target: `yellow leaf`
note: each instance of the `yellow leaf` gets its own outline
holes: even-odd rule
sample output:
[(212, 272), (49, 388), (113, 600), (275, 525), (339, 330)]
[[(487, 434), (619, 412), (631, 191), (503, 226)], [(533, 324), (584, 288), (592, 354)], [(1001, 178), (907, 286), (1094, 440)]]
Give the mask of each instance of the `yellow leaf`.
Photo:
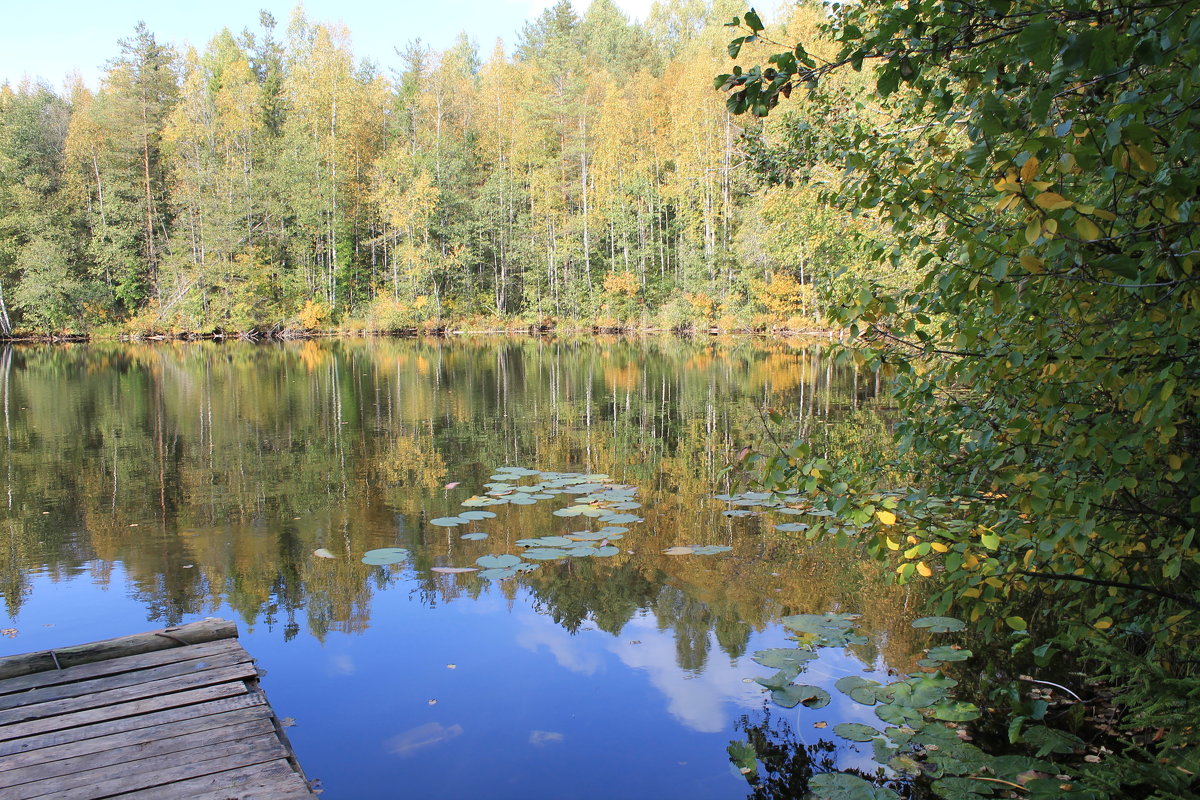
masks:
[(895, 524), (897, 518), (895, 514), (889, 511), (882, 511), (877, 511), (875, 515), (880, 522), (885, 525), (888, 526)]
[(1033, 245), (1041, 235), (1041, 222), (1039, 218), (1035, 218), (1030, 221), (1025, 231), (1025, 238), (1028, 244)]
[(1182, 458), (1176, 454), (1172, 454), (1168, 456), (1168, 462), (1170, 466), (1173, 470), (1177, 470), (1181, 468), (1182, 464)]
[(1039, 163), (1037, 157), (1030, 157), (1021, 168), (1020, 174), (1022, 181), (1028, 182), (1036, 176)]
[(1041, 181), (1032, 181), (1030, 185), (1036, 189), (1040, 191), (1044, 191), (1052, 185), (1051, 181), (1039, 180)]
[(1052, 235), (1057, 233), (1058, 227), (1058, 219), (1048, 218), (1043, 223), (1043, 228), (1046, 234)]
[(979, 564), (979, 560), (977, 556), (973, 554), (968, 554), (964, 559), (963, 566), (969, 569), (973, 568)]
[(1086, 241), (1092, 241), (1101, 238), (1101, 232), (1099, 228), (1096, 224), (1086, 217), (1080, 216), (1075, 220), (1075, 228), (1080, 237)]
[(917, 571), (921, 576), (925, 577), (929, 577), (933, 574), (931, 568), (926, 565), (923, 561), (919, 561), (916, 566)]
[(1021, 265), (1030, 273), (1037, 274), (1044, 272), (1044, 264), (1043, 260), (1031, 255), (1022, 255), (1019, 260)]
[(1131, 158), (1142, 170), (1150, 172), (1156, 168), (1156, 162), (1152, 155), (1140, 146), (1134, 145), (1127, 145), (1127, 149)]
[(932, 542), (930, 546), (935, 552), (942, 553), (948, 552), (950, 548), (943, 543), (939, 542)]
[(1097, 217), (1111, 222), (1116, 220), (1116, 215), (1109, 211), (1102, 209), (1097, 209), (1092, 213)]
[(899, 550), (901, 546), (900, 543), (896, 542), (889, 537), (886, 538), (887, 547), (892, 551)]
[(1111, 627), (1113, 623), (1110, 618), (1106, 617), (1094, 623), (1094, 627), (1100, 630), (1105, 630)]
[(1065, 209), (1073, 206), (1073, 202), (1065, 198), (1060, 194), (1053, 192), (1046, 191), (1039, 194), (1034, 201), (1038, 206), (1050, 211)]

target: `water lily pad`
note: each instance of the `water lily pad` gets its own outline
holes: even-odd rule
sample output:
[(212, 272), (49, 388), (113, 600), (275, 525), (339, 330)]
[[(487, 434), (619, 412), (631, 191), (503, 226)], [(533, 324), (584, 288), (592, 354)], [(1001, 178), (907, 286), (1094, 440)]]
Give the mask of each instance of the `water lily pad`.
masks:
[(663, 553), (667, 555), (693, 555), (696, 549), (692, 546), (674, 546), (663, 550)]
[(793, 667), (803, 668), (808, 662), (817, 658), (817, 654), (811, 651), (794, 648), (771, 648), (755, 652), (752, 656), (752, 660), (764, 666), (777, 669), (785, 669)]
[(633, 523), (642, 522), (643, 519), (635, 515), (629, 514), (607, 514), (600, 517), (601, 521), (610, 524)]
[(490, 498), (481, 496), (472, 496), (460, 504), (469, 507), (474, 507), (490, 505), (494, 501)]
[(481, 540), (488, 538), (488, 534), (484, 532), (472, 532), (461, 535), (461, 539), (474, 541)]
[(471, 521), (469, 518), (457, 517), (442, 517), (438, 518), (430, 519), (430, 524), (445, 527), (453, 527), (466, 522)]
[(729, 510), (722, 512), (724, 516), (735, 518), (745, 517), (758, 515), (762, 512), (740, 509), (738, 510)]
[(942, 616), (929, 616), (917, 619), (912, 622), (912, 626), (919, 629), (926, 628), (935, 633), (950, 632), (957, 632), (965, 629), (966, 625), (963, 621), (955, 618)]
[(569, 508), (558, 509), (553, 512), (553, 515), (561, 517), (576, 517), (582, 515), (582, 509), (575, 507), (567, 507)]
[(485, 569), (478, 573), (481, 578), (496, 580), (500, 580), (513, 577), (517, 574), (517, 570), (513, 568), (490, 568)]
[(792, 515), (807, 515), (811, 509), (805, 508), (797, 508), (786, 506), (775, 509), (780, 513)]
[(777, 704), (786, 708), (792, 708), (798, 705), (803, 705), (808, 708), (815, 709), (821, 708), (829, 704), (831, 697), (824, 689), (813, 685), (794, 684), (772, 691), (772, 700)]
[(713, 555), (732, 551), (733, 548), (729, 546), (714, 545), (698, 546), (694, 548), (694, 553), (698, 555)]
[(593, 531), (579, 531), (568, 534), (567, 538), (573, 541), (598, 541), (606, 538), (608, 534), (601, 531), (591, 532)]
[(813, 796), (826, 800), (900, 800), (899, 795), (892, 790), (885, 787), (878, 787), (863, 778), (845, 773), (820, 773), (811, 777), (808, 782), (808, 787)]
[(885, 723), (899, 727), (913, 724), (921, 721), (922, 717), (918, 710), (905, 706), (885, 703), (875, 707), (875, 713), (878, 718)]
[(810, 526), (805, 523), (784, 523), (775, 525), (775, 530), (785, 532), (802, 532), (808, 530)]
[(534, 505), (537, 501), (534, 497), (527, 495), (517, 495), (510, 498), (509, 502), (514, 505)]
[(857, 703), (868, 706), (873, 706), (877, 700), (874, 688), (880, 686), (878, 682), (866, 679), (859, 676), (846, 676), (835, 682), (835, 688), (846, 694)]
[(979, 718), (980, 712), (977, 706), (969, 702), (963, 701), (954, 701), (947, 699), (933, 705), (930, 709), (936, 719), (951, 722), (964, 722)]
[(380, 566), (389, 565), (402, 562), (408, 558), (410, 554), (409, 550), (402, 548), (381, 548), (367, 551), (362, 558), (362, 563), (375, 566)]
[(478, 565), (487, 569), (503, 569), (513, 567), (521, 563), (522, 559), (517, 556), (509, 554), (504, 554), (500, 555), (486, 555), (479, 558), (475, 561)]
[(479, 571), (478, 568), (470, 567), (445, 567), (439, 566), (430, 568), (432, 572), (446, 574), (457, 574), (475, 572)]
[(538, 501), (543, 500), (550, 500), (554, 499), (555, 495), (539, 491), (538, 493), (530, 494), (526, 497), (517, 499)]
[(617, 555), (620, 551), (618, 547), (607, 545), (595, 549), (592, 554), (595, 557), (611, 557)]
[(833, 730), (835, 734), (850, 741), (861, 742), (868, 742), (883, 735), (873, 727), (860, 723), (851, 722), (849, 723), (842, 723), (834, 726)]
[(535, 538), (525, 539), (518, 540), (517, 544), (525, 546), (544, 547), (569, 547), (578, 544), (568, 537), (560, 536), (544, 536)]
[(604, 527), (599, 529), (596, 533), (604, 533), (610, 536), (623, 534), (628, 532), (629, 528), (611, 525), (607, 525)]
[(927, 655), (929, 659), (938, 661), (953, 662), (965, 661), (974, 655), (970, 649), (957, 648), (950, 646), (938, 646), (928, 650)]
[(617, 510), (633, 510), (642, 507), (642, 504), (634, 501), (621, 501), (619, 502), (609, 502), (608, 504), (609, 508)]
[(560, 548), (540, 547), (535, 547), (525, 551), (522, 555), (524, 558), (538, 560), (552, 560), (567, 557), (568, 551)]
[(477, 511), (469, 511), (459, 514), (457, 518), (475, 521), (497, 517), (494, 512), (486, 511)]

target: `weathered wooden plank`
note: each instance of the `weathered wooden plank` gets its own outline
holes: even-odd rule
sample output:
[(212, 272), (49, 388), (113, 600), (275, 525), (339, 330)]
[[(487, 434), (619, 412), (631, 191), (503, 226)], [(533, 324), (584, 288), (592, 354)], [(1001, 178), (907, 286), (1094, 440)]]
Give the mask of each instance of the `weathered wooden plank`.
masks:
[(252, 663), (247, 662), (188, 674), (60, 700), (56, 700), (0, 711), (0, 731), (13, 724), (74, 713), (197, 688), (204, 686), (255, 677), (258, 673)]
[(267, 701), (261, 693), (247, 692), (205, 702), (146, 713), (140, 715), (83, 725), (78, 727), (27, 736), (9, 741), (0, 741), (0, 757), (77, 743), (82, 746), (91, 741), (101, 742), (108, 736), (209, 716), (217, 716), (241, 709), (254, 709), (271, 714)]
[(61, 648), (0, 658), (0, 679), (110, 659), (221, 639), (237, 638), (236, 623), (219, 619), (208, 619), (197, 622), (156, 631)]
[(55, 788), (67, 788), (74, 775), (88, 773), (95, 775), (103, 768), (119, 765), (123, 771), (140, 771), (144, 760), (174, 753), (187, 758), (187, 751), (197, 747), (211, 747), (219, 744), (257, 737), (276, 735), (272, 720), (261, 718), (236, 724), (232, 724), (190, 733), (134, 743), (76, 757), (0, 772), (0, 793), (7, 799), (16, 800), (37, 795), (45, 791), (32, 786), (37, 782), (52, 781)]
[(208, 657), (176, 662), (160, 666), (87, 680), (38, 688), (0, 698), (0, 711), (109, 691), (218, 668), (252, 662), (250, 655), (240, 648)]
[[(141, 743), (155, 741), (258, 720), (270, 723), (273, 712), (265, 703), (258, 705), (132, 729), (60, 744), (8, 754), (0, 753), (0, 787), (8, 780), (6, 772), (41, 764), (51, 764), (95, 753), (111, 751)], [(130, 718), (130, 722), (149, 718), (152, 714), (139, 718)], [(187, 711), (200, 706), (191, 706), (182, 710)], [(172, 710), (172, 714), (181, 710)]]
[(229, 800), (233, 798), (240, 800), (311, 800), (314, 796), (301, 775), (296, 772), (288, 761), (281, 759), (262, 764), (240, 768), (140, 791), (117, 795), (122, 800)]
[(212, 685), (189, 691), (158, 695), (154, 697), (40, 719), (35, 719), (0, 727), (0, 742), (28, 736), (142, 714), (152, 711), (188, 705), (248, 693), (248, 688), (244, 681), (238, 680), (232, 682)]
[(19, 693), (39, 688), (97, 678), (185, 661), (212, 657), (227, 652), (244, 651), (237, 639), (222, 639), (188, 646), (123, 657), (56, 670), (51, 670), (0, 680), (0, 695)]
[(96, 800), (140, 789), (164, 786), (175, 782), (268, 762), (286, 757), (287, 753), (274, 734), (202, 747), (136, 762), (136, 770), (120, 765), (79, 773), (52, 782), (29, 785), (37, 786), (42, 794), (27, 795), (21, 800), (32, 800), (36, 798), (52, 798), (56, 800)]

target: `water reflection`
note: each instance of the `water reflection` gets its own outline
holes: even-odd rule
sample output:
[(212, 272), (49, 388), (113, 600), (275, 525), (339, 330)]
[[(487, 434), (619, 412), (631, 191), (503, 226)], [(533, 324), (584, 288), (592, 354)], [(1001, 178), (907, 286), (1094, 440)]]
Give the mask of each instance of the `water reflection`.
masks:
[[(805, 434), (832, 450), (870, 446), (884, 427), (872, 406), (879, 379), (832, 366), (817, 347), (791, 343), (516, 339), (61, 346), (6, 349), (0, 360), (4, 429), (0, 508), (0, 593), (16, 640), (0, 639), (0, 654), (113, 635), (214, 613), (238, 618), (271, 676), (272, 700), (289, 699), (311, 717), (291, 734), (309, 771), (322, 776), (332, 796), (390, 797), (389, 758), (454, 759), (484, 759), (518, 796), (523, 753), (561, 753), (564, 782), (605, 767), (585, 760), (589, 749), (615, 746), (581, 727), (584, 716), (622, 743), (688, 765), (654, 779), (698, 797), (737, 797), (746, 785), (728, 776), (723, 751), (731, 724), (763, 706), (748, 652), (784, 642), (775, 622), (784, 614), (840, 608), (861, 612), (870, 641), (830, 668), (846, 671), (906, 661), (915, 649), (901, 591), (886, 584), (874, 566), (768, 529), (756, 517), (731, 519), (707, 496), (726, 488), (721, 472), (739, 447), (763, 433), (764, 408), (794, 409), (782, 435)], [(475, 576), (434, 573), (432, 567), (470, 564), (481, 555), (516, 551), (515, 540), (572, 530), (545, 505), (497, 508), (498, 516), (471, 526), (489, 538), (465, 542), (462, 530), (431, 527), (428, 520), (455, 513), (499, 465), (601, 472), (638, 487), (644, 521), (631, 527), (616, 558), (548, 563), (531, 575), (492, 586)], [(405, 785), (427, 796), (510, 796), (504, 783), (422, 784), (405, 772)], [(409, 547), (411, 564), (372, 568), (359, 562), (362, 552), (379, 547)], [(667, 556), (662, 550), (682, 544), (722, 544), (734, 549), (718, 558)], [(650, 796), (644, 774), (629, 795), (614, 789), (594, 796)], [(679, 728), (717, 744), (682, 745)], [(559, 715), (557, 707), (577, 707), (580, 717)]]

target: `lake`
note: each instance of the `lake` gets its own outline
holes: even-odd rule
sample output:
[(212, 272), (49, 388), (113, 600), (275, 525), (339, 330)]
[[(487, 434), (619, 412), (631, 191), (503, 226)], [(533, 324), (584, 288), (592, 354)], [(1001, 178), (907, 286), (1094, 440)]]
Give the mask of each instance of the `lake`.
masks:
[[(728, 466), (744, 445), (806, 436), (830, 451), (877, 444), (885, 428), (875, 403), (877, 379), (833, 364), (816, 344), (745, 340), (464, 338), (18, 346), (0, 351), (3, 411), (0, 588), (4, 603), (0, 655), (55, 647), (215, 616), (237, 620), (245, 646), (266, 672), (262, 682), (310, 778), (320, 779), (326, 798), (686, 798), (799, 797), (808, 774), (844, 768), (876, 773), (869, 748), (832, 735), (837, 722), (878, 723), (871, 710), (832, 688), (840, 677), (909, 670), (924, 642), (909, 625), (917, 604), (876, 565), (773, 527), (763, 515), (712, 498), (730, 489)], [(751, 660), (757, 650), (793, 646), (781, 617), (827, 611), (860, 613), (865, 644), (822, 649), (805, 676), (833, 696), (823, 708), (780, 708), (755, 681), (773, 671)], [(540, 546), (550, 553), (518, 573), (445, 572)], [(751, 783), (731, 761), (730, 742), (752, 741), (765, 767)], [(364, 553), (396, 547), (394, 563), (364, 564)]]

